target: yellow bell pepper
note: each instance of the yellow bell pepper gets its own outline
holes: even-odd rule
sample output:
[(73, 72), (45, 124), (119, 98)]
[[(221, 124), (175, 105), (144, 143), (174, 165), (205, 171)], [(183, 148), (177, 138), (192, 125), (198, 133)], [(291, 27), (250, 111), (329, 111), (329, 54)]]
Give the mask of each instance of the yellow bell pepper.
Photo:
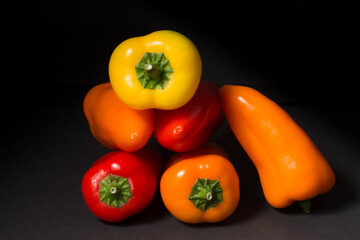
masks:
[(115, 49), (110, 59), (109, 66), (109, 73), (110, 81), (114, 91), (124, 104), (135, 109), (148, 109), (152, 108), (168, 110), (179, 108), (187, 103), (192, 98), (196, 91), (200, 81), (202, 70), (202, 64), (199, 52), (194, 44), (186, 37), (178, 32), (166, 30), (162, 30), (140, 37), (131, 38), (119, 44)]

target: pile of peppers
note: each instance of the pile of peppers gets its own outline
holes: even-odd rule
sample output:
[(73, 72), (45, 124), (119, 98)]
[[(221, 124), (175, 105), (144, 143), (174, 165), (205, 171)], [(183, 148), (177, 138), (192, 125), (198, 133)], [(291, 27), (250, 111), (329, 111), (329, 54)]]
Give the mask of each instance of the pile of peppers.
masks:
[[(86, 205), (95, 216), (103, 221), (118, 222), (139, 213), (149, 206), (158, 187), (164, 205), (175, 218), (185, 223), (220, 222), (231, 216), (236, 209), (240, 198), (239, 176), (228, 154), (219, 144), (210, 142), (212, 136), (225, 120), (257, 169), (266, 201), (275, 208), (284, 208), (298, 201), (305, 212), (310, 213), (311, 199), (332, 189), (335, 183), (335, 175), (329, 164), (309, 137), (279, 105), (254, 89), (244, 86), (226, 85), (219, 88), (214, 84), (201, 79), (202, 71), (202, 63), (199, 52), (191, 40), (178, 32), (164, 30), (154, 32), (148, 35), (129, 39), (118, 45), (111, 55), (109, 66), (109, 82), (96, 85), (86, 94), (83, 104), (83, 109), (92, 134), (98, 142), (113, 151), (96, 160), (83, 177), (81, 188)], [(161, 147), (173, 152), (171, 159), (163, 159), (158, 148), (150, 147), (148, 143), (152, 135)]]

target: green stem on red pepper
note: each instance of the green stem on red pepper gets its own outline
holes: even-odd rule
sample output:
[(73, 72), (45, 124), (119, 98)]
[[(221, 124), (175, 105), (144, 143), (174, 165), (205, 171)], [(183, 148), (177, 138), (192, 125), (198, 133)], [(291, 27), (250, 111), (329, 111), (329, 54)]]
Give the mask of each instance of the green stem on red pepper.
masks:
[(99, 182), (99, 192), (100, 200), (109, 206), (114, 207), (120, 208), (122, 206), (132, 197), (132, 195), (129, 183), (127, 179), (120, 176), (109, 174), (104, 179)]

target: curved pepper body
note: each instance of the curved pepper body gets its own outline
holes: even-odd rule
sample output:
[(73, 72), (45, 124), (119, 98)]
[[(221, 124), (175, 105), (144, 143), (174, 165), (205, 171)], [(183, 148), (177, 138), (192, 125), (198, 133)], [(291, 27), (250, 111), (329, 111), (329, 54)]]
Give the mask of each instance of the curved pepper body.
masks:
[[(196, 47), (188, 38), (181, 34), (174, 31), (162, 30), (140, 37), (131, 38), (121, 43), (113, 52), (109, 64), (109, 75), (112, 86), (118, 97), (127, 105), (136, 109), (146, 109), (153, 108), (169, 110), (170, 109), (175, 109), (184, 105), (190, 100), (195, 93), (201, 77), (202, 65), (200, 55)], [(163, 53), (171, 67), (172, 71), (167, 75), (168, 79), (164, 86), (159, 86), (149, 89), (143, 86), (139, 80), (140, 77), (135, 68), (146, 53)], [(148, 57), (146, 61), (150, 61)]]
[(154, 113), (152, 109), (144, 110), (136, 110), (129, 107), (123, 103), (118, 99), (109, 83), (103, 83), (92, 88), (85, 97), (83, 105), (83, 109), (93, 135), (100, 143), (109, 148), (114, 149), (119, 149), (127, 151), (136, 151), (144, 147), (150, 138), (153, 132)]
[(154, 135), (159, 143), (164, 147), (173, 151), (180, 152), (191, 151), (205, 144), (224, 121), (224, 114), (223, 114), (217, 86), (211, 82), (201, 81), (199, 86), (193, 98), (185, 105), (177, 109), (171, 110), (155, 110)]
[(248, 155), (256, 167), (258, 171), (264, 194), (269, 204), (276, 208), (283, 208), (289, 206), (295, 201), (301, 201), (308, 200), (320, 194), (328, 192), (333, 186), (335, 182), (335, 175), (329, 164), (305, 132), (299, 126), (280, 106), (257, 91), (249, 87), (225, 85), (220, 90), (220, 95), (222, 102), (225, 115), (233, 132)]
[[(93, 214), (100, 219), (110, 222), (118, 222), (123, 220), (144, 210), (151, 202), (155, 193), (162, 168), (162, 162), (160, 154), (152, 149), (145, 148), (135, 152), (114, 151), (105, 155), (96, 161), (83, 177), (81, 187), (82, 193), (85, 201), (88, 207)], [(110, 176), (120, 177), (127, 180), (127, 195), (124, 203), (120, 206), (111, 206), (115, 200), (105, 202), (101, 197), (101, 183)]]
[[(194, 151), (185, 153), (178, 153), (171, 158), (168, 162), (160, 182), (160, 190), (163, 201), (166, 207), (172, 215), (181, 221), (188, 223), (215, 222), (221, 221), (229, 217), (235, 210), (238, 204), (240, 196), (239, 178), (235, 169), (230, 161), (226, 158), (227, 154), (222, 150), (213, 147), (205, 146)], [(217, 180), (222, 190), (222, 200), (217, 205), (207, 209), (201, 209), (195, 206), (196, 201), (192, 202), (189, 198), (193, 190), (194, 185), (197, 183), (198, 179), (208, 179), (205, 181)], [(207, 195), (204, 193), (201, 196), (203, 197)], [(196, 189), (203, 189), (202, 186)]]

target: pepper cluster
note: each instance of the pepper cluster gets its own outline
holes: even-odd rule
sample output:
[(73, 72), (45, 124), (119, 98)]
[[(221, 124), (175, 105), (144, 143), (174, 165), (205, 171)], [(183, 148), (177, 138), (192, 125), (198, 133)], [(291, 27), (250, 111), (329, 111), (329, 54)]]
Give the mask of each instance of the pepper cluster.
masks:
[[(158, 184), (164, 205), (174, 217), (186, 223), (218, 222), (227, 218), (236, 210), (240, 197), (239, 177), (228, 155), (220, 145), (209, 142), (214, 133), (226, 119), (236, 137), (258, 170), (265, 197), (269, 204), (276, 208), (284, 208), (298, 200), (306, 212), (310, 212), (310, 199), (331, 189), (335, 182), (335, 176), (329, 164), (307, 135), (281, 107), (254, 89), (242, 86), (227, 85), (220, 88), (210, 82), (201, 80), (202, 66), (200, 55), (195, 45), (185, 36), (177, 32), (164, 30), (154, 32), (148, 35), (129, 39), (123, 42), (114, 50), (109, 63), (109, 72), (110, 82), (97, 85), (90, 90), (85, 97), (83, 107), (91, 132), (98, 142), (113, 150), (96, 161), (83, 177), (82, 190), (85, 202), (94, 215), (105, 221), (114, 222), (121, 221), (144, 210), (151, 203)], [(162, 147), (174, 152), (173, 156), (167, 161), (165, 167), (160, 152), (146, 145), (152, 135)]]

